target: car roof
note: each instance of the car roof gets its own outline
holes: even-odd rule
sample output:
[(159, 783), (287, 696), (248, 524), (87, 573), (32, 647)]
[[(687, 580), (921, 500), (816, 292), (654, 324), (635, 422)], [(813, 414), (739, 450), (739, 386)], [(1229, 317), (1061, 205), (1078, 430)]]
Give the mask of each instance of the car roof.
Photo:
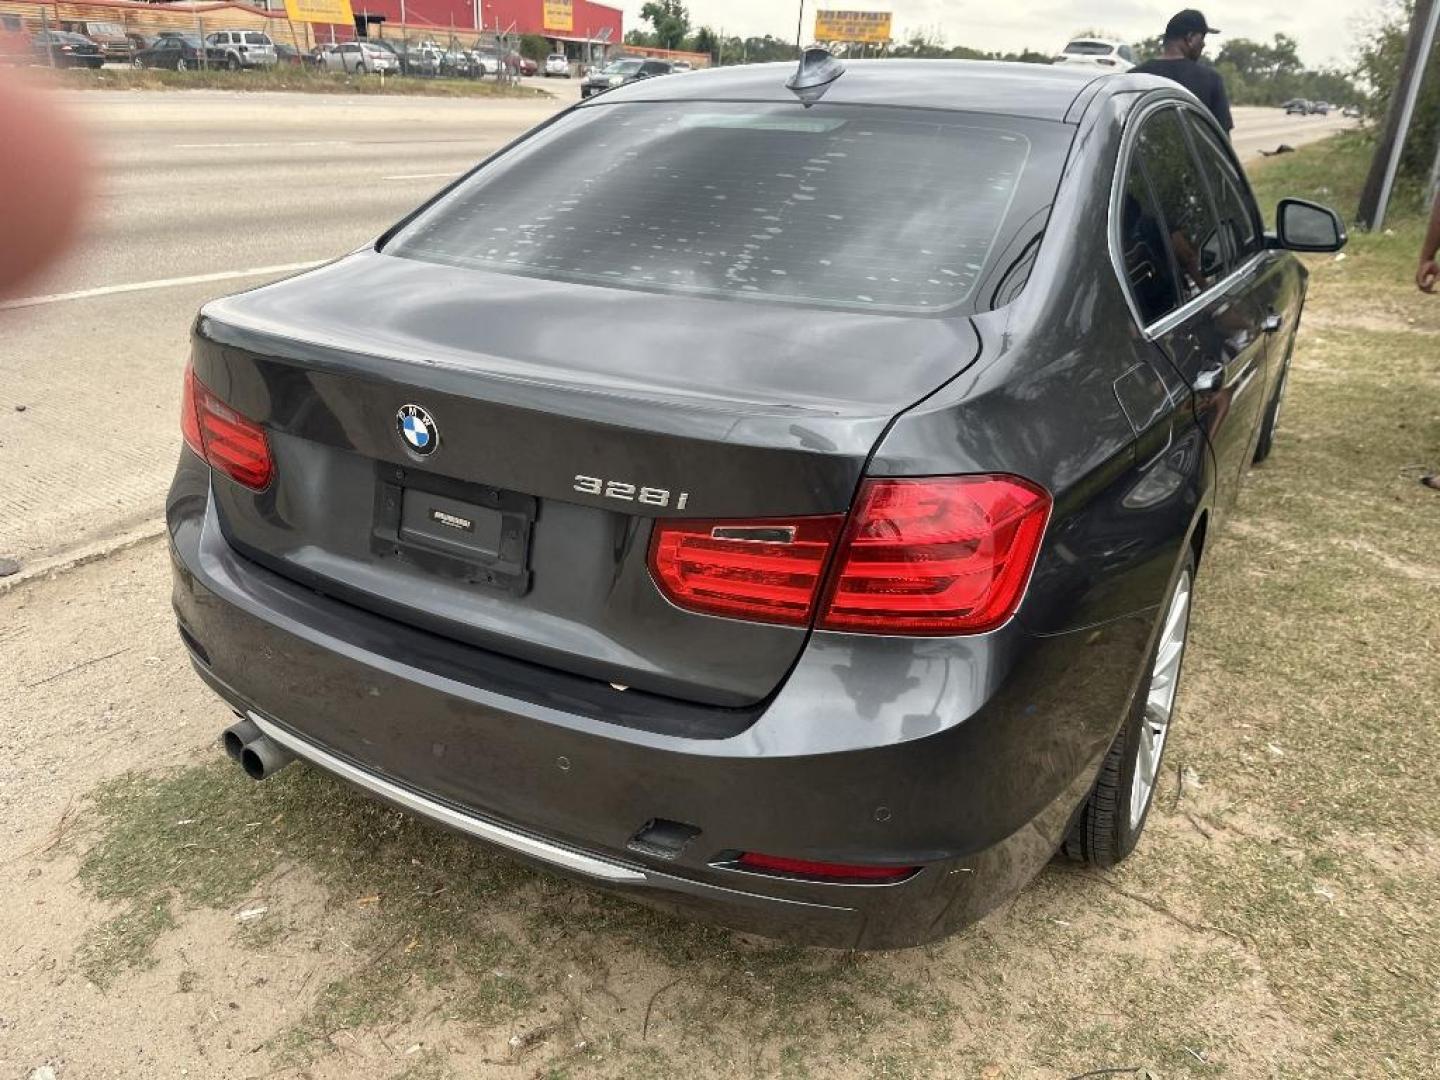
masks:
[[(981, 112), (1063, 121), (1068, 109), (1089, 83), (1108, 77), (1070, 67), (985, 61), (883, 59), (845, 62), (845, 75), (832, 83), (822, 99), (827, 103), (900, 106)], [(609, 92), (589, 106), (646, 100), (795, 101), (785, 82), (797, 68), (793, 61), (693, 71), (671, 79), (638, 82)]]

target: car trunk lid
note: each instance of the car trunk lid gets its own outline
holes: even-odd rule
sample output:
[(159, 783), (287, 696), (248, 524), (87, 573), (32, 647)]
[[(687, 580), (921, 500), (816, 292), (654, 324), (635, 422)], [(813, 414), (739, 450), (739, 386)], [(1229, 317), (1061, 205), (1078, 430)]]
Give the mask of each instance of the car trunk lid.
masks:
[[(224, 534), (240, 552), (312, 587), (450, 638), (615, 684), (717, 705), (745, 705), (765, 698), (782, 680), (804, 643), (806, 629), (710, 617), (672, 607), (650, 580), (646, 557), (653, 520), (664, 517), (755, 519), (845, 513), (869, 455), (892, 418), (970, 364), (978, 344), (969, 320), (794, 309), (726, 300), (669, 297), (454, 268), (365, 251), (310, 274), (207, 305), (196, 327), (196, 374), (219, 397), (266, 428), (276, 478), (258, 494), (217, 475), (213, 486)], [(423, 456), (405, 443), (401, 427), (406, 406), (418, 406), (433, 425), (437, 448)]]

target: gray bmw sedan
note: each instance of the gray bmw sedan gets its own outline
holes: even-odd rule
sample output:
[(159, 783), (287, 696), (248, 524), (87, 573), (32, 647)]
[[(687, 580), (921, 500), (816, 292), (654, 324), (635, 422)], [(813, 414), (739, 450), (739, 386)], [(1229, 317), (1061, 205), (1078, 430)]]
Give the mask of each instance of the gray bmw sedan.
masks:
[(636, 900), (799, 942), (846, 947), (912, 946), (951, 932), (1013, 894), (1058, 852), (1105, 867), (1127, 856), (1141, 836), (1175, 709), (1192, 604), (1203, 601), (1207, 542), (1223, 524), (1248, 466), (1271, 452), (1307, 282), (1293, 251), (1336, 251), (1345, 232), (1330, 210), (1286, 199), (1269, 234), (1226, 137), (1185, 90), (1153, 78), (982, 62), (838, 62), (815, 50), (800, 64), (732, 68), (636, 82), (569, 109), (484, 162), (363, 249), (306, 274), (207, 304), (195, 322), (182, 425), (186, 442), (168, 502), (175, 612), (197, 672), (237, 714), (224, 744), (257, 780), (299, 757), (409, 811)]

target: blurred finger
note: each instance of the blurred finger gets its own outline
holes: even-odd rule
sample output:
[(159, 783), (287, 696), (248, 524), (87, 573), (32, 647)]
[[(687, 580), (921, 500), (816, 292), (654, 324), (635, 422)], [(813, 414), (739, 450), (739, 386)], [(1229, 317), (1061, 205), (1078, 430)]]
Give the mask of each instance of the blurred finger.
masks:
[(52, 264), (70, 245), (78, 231), (88, 199), (91, 183), (89, 158), (78, 126), (49, 96), (9, 75), (0, 74), (0, 145), (7, 160), (0, 171), (0, 297), (15, 293), (21, 284)]

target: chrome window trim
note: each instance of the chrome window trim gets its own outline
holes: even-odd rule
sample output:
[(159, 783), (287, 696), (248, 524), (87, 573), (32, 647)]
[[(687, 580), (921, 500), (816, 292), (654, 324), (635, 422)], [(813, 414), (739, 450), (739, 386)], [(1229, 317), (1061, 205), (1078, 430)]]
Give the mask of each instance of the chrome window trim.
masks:
[(1128, 174), (1138, 130), (1149, 117), (1166, 108), (1187, 109), (1209, 123), (1213, 123), (1203, 107), (1162, 90), (1163, 97), (1139, 104), (1126, 124), (1113, 175), (1108, 214), (1108, 244), (1111, 264), (1133, 320), (1145, 339), (1151, 341), (1169, 332), (1206, 306), (1241, 278), (1250, 273), (1265, 256), (1265, 251), (1258, 252), (1226, 276), (1195, 297), (1150, 324), (1143, 323), (1124, 265), (1120, 241), (1120, 209), (1125, 178)]

